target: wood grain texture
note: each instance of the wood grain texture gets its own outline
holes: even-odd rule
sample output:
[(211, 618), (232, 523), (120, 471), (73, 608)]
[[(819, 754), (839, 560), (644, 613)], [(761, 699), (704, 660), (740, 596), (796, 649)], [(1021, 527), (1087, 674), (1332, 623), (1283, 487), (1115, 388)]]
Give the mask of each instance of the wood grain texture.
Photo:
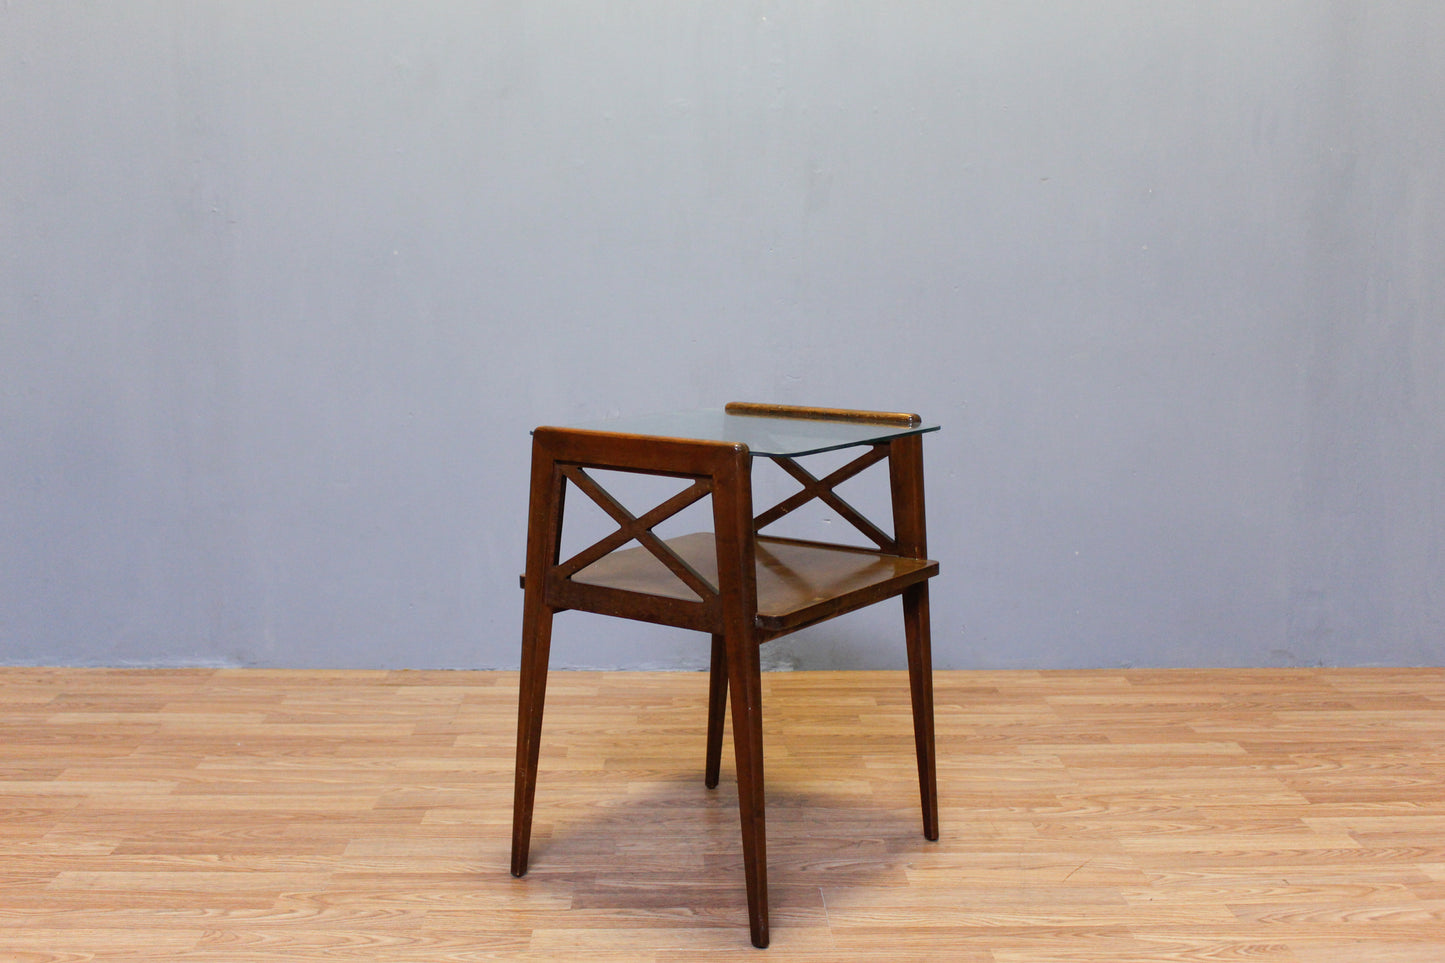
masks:
[(722, 753), (719, 789), (703, 788), (708, 676), (703, 673), (551, 673), (529, 876), (508, 874), (517, 674), (500, 672), (139, 671), (0, 668), (0, 958), (8, 961), (679, 960), (705, 959), (1043, 961), (1238, 961), (1434, 963), (1445, 956), (1445, 669), (935, 673), (940, 841), (920, 837), (909, 683), (906, 673), (780, 673), (763, 675), (773, 943), (765, 952), (748, 947), (732, 754)]
[(781, 418), (790, 418), (889, 424), (912, 427), (922, 423), (921, 417), (915, 413), (901, 412), (888, 412), (852, 409), (840, 409), (786, 405), (769, 403), (731, 402), (724, 407), (728, 415)]
[[(857, 595), (871, 600), (870, 589), (880, 598), (887, 598), (938, 573), (937, 561), (886, 554), (868, 549), (843, 547), (793, 539), (758, 536), (756, 542), (757, 625), (767, 632), (784, 633), (847, 609), (840, 601)], [(699, 597), (663, 566), (651, 552), (638, 548), (618, 550), (576, 574), (575, 582), (694, 601)], [(701, 576), (714, 584), (717, 580), (716, 542), (712, 533), (697, 533), (669, 539), (666, 544)]]

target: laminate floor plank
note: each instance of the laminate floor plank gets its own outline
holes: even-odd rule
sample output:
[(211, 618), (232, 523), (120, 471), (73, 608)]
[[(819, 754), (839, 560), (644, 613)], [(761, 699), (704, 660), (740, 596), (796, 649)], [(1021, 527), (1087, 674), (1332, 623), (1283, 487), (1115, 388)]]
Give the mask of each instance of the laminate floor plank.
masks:
[[(70, 669), (0, 667), (0, 959), (21, 961), (375, 961), (584, 960), (670, 963), (761, 958), (749, 944), (730, 752), (717, 791), (702, 788), (707, 679), (702, 674), (554, 672), (549, 682), (530, 874), (514, 880), (508, 870), (517, 673), (505, 672)], [(937, 672), (935, 684), (942, 839), (921, 837), (906, 674), (893, 672), (769, 673), (763, 678), (773, 959), (1068, 963), (1210, 961), (1278, 963), (1437, 963), (1445, 958), (1445, 669), (1250, 669), (1246, 670)]]

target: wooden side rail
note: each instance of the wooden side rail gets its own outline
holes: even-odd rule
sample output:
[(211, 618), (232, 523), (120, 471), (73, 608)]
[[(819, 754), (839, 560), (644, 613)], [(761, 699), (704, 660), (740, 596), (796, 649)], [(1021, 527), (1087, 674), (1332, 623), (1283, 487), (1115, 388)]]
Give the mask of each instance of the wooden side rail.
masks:
[(922, 423), (921, 417), (915, 413), (822, 408), (746, 402), (730, 402), (724, 407), (728, 415), (765, 417), (890, 424), (912, 427)]

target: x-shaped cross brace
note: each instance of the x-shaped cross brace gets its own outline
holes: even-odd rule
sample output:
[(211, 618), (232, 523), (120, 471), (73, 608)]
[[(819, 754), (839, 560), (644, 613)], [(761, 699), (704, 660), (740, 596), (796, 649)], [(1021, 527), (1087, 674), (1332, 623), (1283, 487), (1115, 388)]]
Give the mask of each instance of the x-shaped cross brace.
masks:
[(820, 499), (885, 552), (898, 552), (896, 540), (883, 531), (835, 492), (836, 486), (889, 456), (889, 445), (885, 443), (874, 446), (861, 456), (836, 470), (820, 480), (790, 457), (777, 457), (773, 460), (803, 486), (801, 490), (756, 517), (754, 524), (755, 531), (759, 531), (814, 499)]
[(653, 528), (711, 493), (712, 485), (708, 478), (697, 478), (692, 485), (640, 516), (635, 516), (580, 467), (563, 465), (561, 470), (565, 477), (594, 501), (619, 525), (619, 529), (578, 553), (559, 566), (557, 575), (566, 580), (634, 538), (705, 602), (717, 599), (718, 591), (701, 574), (652, 532)]

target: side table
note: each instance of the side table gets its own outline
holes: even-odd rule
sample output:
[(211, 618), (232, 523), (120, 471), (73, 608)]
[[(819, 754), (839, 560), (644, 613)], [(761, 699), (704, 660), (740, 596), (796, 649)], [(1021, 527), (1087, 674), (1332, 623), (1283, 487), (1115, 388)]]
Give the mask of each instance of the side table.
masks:
[[(712, 638), (704, 781), (709, 789), (718, 784), (726, 707), (731, 704), (750, 933), (755, 947), (769, 943), (759, 645), (833, 617), (898, 596), (902, 599), (924, 836), (936, 841), (938, 825), (928, 594), (928, 581), (940, 568), (926, 554), (922, 435), (938, 429), (912, 414), (733, 403), (722, 409), (640, 417), (572, 428), (540, 427), (533, 432), (511, 869), (520, 878), (527, 870), (553, 616), (567, 608), (707, 632)], [(817, 498), (871, 542), (868, 548), (764, 535), (760, 531)], [(690, 481), (688, 487), (640, 516), (631, 513), (593, 477), (596, 470), (668, 476)], [(564, 495), (569, 483), (601, 507), (619, 528), (569, 558), (561, 558)], [(889, 463), (893, 534), (886, 532), (838, 495), (836, 486), (883, 460)], [(770, 458), (802, 486), (798, 492), (755, 516), (750, 473), (754, 456)], [(655, 526), (709, 496), (714, 530), (665, 540), (652, 533)], [(798, 463), (797, 458), (850, 447), (864, 449), (857, 457), (820, 479)]]

